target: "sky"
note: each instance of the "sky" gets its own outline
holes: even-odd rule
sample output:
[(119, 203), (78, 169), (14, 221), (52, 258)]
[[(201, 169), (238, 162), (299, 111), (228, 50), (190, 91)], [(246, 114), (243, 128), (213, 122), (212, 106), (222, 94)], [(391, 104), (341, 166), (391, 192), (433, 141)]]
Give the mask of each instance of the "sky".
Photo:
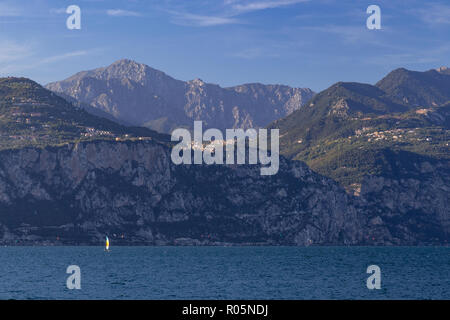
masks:
[[(128, 58), (148, 65), (180, 80), (191, 80), (196, 78), (225, 87), (246, 83), (283, 84), (295, 87), (308, 87), (318, 92), (339, 81), (354, 81), (374, 84), (393, 69), (403, 67), (413, 70), (423, 71), (442, 66), (450, 66), (450, 1), (396, 0), (374, 1), (342, 0), (123, 0), (0, 0), (0, 76), (25, 76), (42, 84), (64, 79), (80, 71), (106, 66), (119, 59)], [(366, 11), (369, 5), (378, 5), (381, 10), (381, 29), (369, 30), (365, 24), (370, 15)], [(70, 15), (65, 12), (69, 5), (77, 5), (81, 10), (81, 29), (67, 29), (66, 21)]]

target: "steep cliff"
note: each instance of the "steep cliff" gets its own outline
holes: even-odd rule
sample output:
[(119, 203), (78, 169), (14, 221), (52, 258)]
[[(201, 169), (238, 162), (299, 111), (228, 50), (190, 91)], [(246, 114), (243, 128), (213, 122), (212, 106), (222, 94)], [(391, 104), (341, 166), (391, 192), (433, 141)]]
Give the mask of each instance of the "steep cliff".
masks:
[(355, 244), (361, 241), (364, 219), (355, 209), (345, 192), (335, 183), (312, 172), (301, 162), (287, 162), (282, 159), (280, 172), (274, 176), (260, 176), (259, 166), (208, 166), (204, 165), (180, 166), (173, 165), (166, 147), (153, 142), (115, 142), (101, 141), (70, 144), (62, 147), (34, 148), (1, 151), (0, 156), (0, 199), (1, 217), (0, 239), (2, 243), (97, 243), (107, 234), (115, 243), (166, 244), (188, 243), (193, 244), (247, 243), (303, 245), (316, 244)]
[(107, 234), (115, 244), (175, 244), (208, 245), (241, 244), (298, 245), (389, 245), (444, 244), (449, 241), (449, 222), (448, 175), (443, 175), (442, 169), (431, 163), (422, 168), (429, 173), (429, 181), (421, 181), (412, 177), (397, 180), (387, 177), (371, 177), (362, 185), (360, 198), (349, 195), (334, 181), (314, 173), (303, 162), (281, 159), (279, 174), (272, 176), (261, 176), (259, 166), (247, 165), (224, 166), (190, 165), (172, 165), (168, 147), (151, 141), (91, 141), (57, 147), (5, 150), (0, 152), (0, 244), (99, 244)]
[(361, 185), (359, 198), (369, 220), (366, 237), (370, 238), (372, 242), (380, 244), (422, 244), (426, 243), (443, 244), (448, 244), (450, 240), (450, 176), (449, 163), (445, 161), (439, 161), (431, 157), (427, 157), (408, 152), (399, 152), (389, 157), (393, 160), (385, 167), (389, 169), (384, 171), (382, 175), (365, 177)]

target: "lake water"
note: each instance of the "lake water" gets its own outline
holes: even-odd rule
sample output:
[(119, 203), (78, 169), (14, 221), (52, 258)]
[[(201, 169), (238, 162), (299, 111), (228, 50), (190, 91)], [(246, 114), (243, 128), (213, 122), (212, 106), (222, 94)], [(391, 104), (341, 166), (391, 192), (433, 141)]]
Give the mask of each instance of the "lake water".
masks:
[[(0, 299), (450, 299), (450, 248), (420, 247), (309, 247), (305, 248), (293, 247), (113, 247), (111, 252), (106, 252), (100, 247), (1, 247), (0, 252)], [(381, 269), (381, 290), (368, 290), (365, 281), (370, 275), (366, 273), (367, 266), (377, 264)], [(66, 270), (69, 265), (78, 265), (81, 270), (81, 290), (69, 290), (66, 286), (67, 277)]]

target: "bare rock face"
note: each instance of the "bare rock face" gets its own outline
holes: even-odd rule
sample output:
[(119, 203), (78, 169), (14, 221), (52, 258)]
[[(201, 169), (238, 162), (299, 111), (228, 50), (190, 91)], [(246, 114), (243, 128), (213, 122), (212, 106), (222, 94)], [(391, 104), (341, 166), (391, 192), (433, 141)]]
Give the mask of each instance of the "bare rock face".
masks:
[(389, 177), (366, 177), (361, 187), (361, 199), (366, 210), (371, 226), (366, 235), (372, 242), (383, 244), (387, 243), (399, 245), (404, 244), (425, 244), (429, 243), (442, 244), (448, 244), (450, 237), (450, 211), (449, 207), (450, 175), (447, 164), (425, 162), (417, 164), (417, 174), (395, 178)]
[(160, 244), (273, 244), (301, 245), (346, 243), (355, 244), (361, 241), (364, 220), (351, 203), (347, 194), (334, 182), (312, 172), (301, 162), (288, 162), (282, 158), (280, 172), (273, 176), (261, 176), (259, 166), (241, 165), (235, 166), (173, 165), (166, 147), (150, 142), (88, 142), (42, 149), (32, 148), (4, 151), (0, 153), (0, 203), (1, 213), (0, 242), (7, 244), (44, 243), (98, 243), (106, 234), (117, 243)]
[(287, 115), (298, 109), (310, 99), (314, 94), (310, 89), (294, 88), (278, 85), (247, 84), (228, 88), (223, 88), (217, 85), (206, 83), (199, 79), (186, 82), (174, 79), (162, 72), (130, 60), (120, 60), (107, 67), (81, 72), (65, 80), (48, 84), (47, 88), (66, 97), (70, 97), (82, 103), (89, 105), (113, 116), (117, 119), (133, 125), (144, 126), (163, 132), (169, 132), (178, 127), (192, 127), (194, 120), (203, 120), (205, 128), (217, 128), (223, 130), (229, 128), (253, 128), (264, 127), (271, 122)]
[(0, 152), (0, 244), (100, 244), (106, 234), (115, 244), (184, 245), (264, 244), (269, 245), (391, 245), (442, 244), (449, 240), (450, 229), (448, 189), (448, 177), (434, 163), (422, 168), (430, 177), (429, 181), (372, 177), (363, 183), (360, 197), (350, 196), (334, 181), (314, 173), (303, 162), (280, 159), (280, 170), (275, 176), (261, 176), (259, 166), (247, 165), (226, 166), (188, 165), (173, 166), (168, 147), (150, 141), (94, 141), (55, 147), (8, 150)]

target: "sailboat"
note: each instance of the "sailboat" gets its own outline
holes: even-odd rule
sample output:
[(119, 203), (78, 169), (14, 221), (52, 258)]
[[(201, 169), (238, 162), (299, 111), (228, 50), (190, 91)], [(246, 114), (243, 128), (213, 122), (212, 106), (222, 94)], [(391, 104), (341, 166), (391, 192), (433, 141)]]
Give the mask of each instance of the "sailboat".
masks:
[(109, 238), (106, 236), (105, 251), (109, 251), (109, 246), (110, 246), (109, 242)]

